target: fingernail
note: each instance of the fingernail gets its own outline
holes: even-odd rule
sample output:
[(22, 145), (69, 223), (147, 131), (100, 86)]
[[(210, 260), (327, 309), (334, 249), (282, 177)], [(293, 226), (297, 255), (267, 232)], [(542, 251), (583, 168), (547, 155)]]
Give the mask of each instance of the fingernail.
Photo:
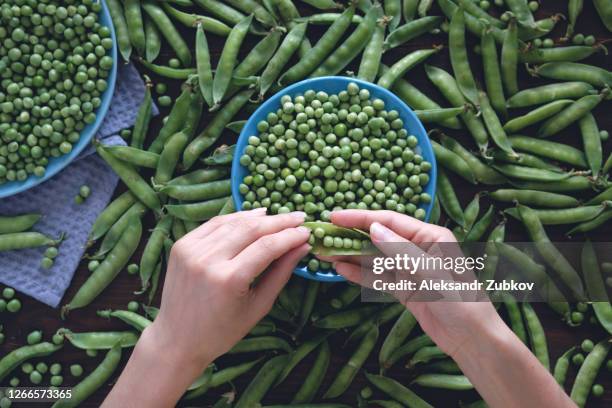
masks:
[(292, 216), (301, 219), (305, 219), (306, 215), (306, 213), (301, 211), (296, 211), (289, 213)]
[(299, 232), (303, 232), (310, 233), (310, 229), (306, 227), (302, 226), (300, 226), (296, 228)]
[(378, 222), (374, 222), (370, 228), (370, 232), (373, 240), (378, 241), (391, 241), (393, 237), (392, 231)]

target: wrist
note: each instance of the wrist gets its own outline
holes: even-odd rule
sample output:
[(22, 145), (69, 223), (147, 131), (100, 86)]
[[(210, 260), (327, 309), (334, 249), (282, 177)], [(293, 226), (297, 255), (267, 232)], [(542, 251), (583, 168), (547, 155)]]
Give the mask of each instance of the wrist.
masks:
[(452, 357), (463, 370), (469, 367), (480, 366), (488, 361), (500, 361), (504, 354), (512, 348), (513, 342), (519, 341), (510, 329), (496, 313), (492, 318), (488, 319), (476, 320), (470, 324), (470, 332), (475, 334), (471, 336), (452, 353)]

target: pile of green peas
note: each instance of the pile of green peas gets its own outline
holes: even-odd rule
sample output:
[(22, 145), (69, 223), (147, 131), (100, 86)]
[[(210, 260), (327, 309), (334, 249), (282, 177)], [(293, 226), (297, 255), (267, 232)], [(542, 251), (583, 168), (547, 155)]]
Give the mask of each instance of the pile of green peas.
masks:
[(250, 171), (238, 188), (244, 199), (242, 210), (266, 207), (272, 214), (305, 211), (307, 221), (318, 220), (329, 221), (331, 211), (341, 209), (393, 210), (423, 220), (426, 212), (418, 205), (430, 203), (433, 198), (423, 190), (428, 183), (431, 166), (416, 150), (418, 139), (407, 132), (397, 110), (386, 110), (384, 100), (371, 98), (368, 89), (360, 89), (356, 83), (350, 83), (344, 91), (330, 95), (321, 91), (309, 90), (295, 97), (283, 95), (280, 109), (268, 114), (266, 120), (259, 122), (257, 128), (260, 134), (251, 136), (239, 162)]
[(108, 86), (107, 80), (114, 61), (108, 54), (113, 45), (110, 28), (100, 24), (98, 16), (102, 3), (91, 0), (5, 0), (0, 5), (0, 184), (10, 181), (22, 181), (31, 175), (43, 177), (50, 158), (68, 154), (79, 140), (81, 131), (96, 120), (96, 109), (101, 105), (101, 96)]

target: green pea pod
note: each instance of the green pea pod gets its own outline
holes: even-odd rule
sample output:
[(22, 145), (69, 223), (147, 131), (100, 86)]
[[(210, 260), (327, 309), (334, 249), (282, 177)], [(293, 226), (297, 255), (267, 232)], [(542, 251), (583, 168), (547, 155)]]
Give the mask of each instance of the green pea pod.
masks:
[(243, 392), (241, 396), (235, 404), (235, 408), (249, 408), (257, 405), (262, 399), (278, 377), (284, 366), (287, 362), (289, 358), (289, 355), (281, 355), (272, 358), (265, 363)]
[[(410, 107), (415, 110), (438, 110), (442, 109), (440, 105), (407, 81), (399, 77), (395, 82), (391, 90)], [(441, 125), (453, 129), (461, 129), (461, 124), (457, 118), (449, 118), (438, 123)], [(380, 74), (383, 74), (389, 68), (382, 64), (380, 66)]]
[(525, 326), (523, 322), (523, 318), (520, 307), (515, 298), (509, 293), (506, 292), (502, 294), (503, 302), (510, 322), (510, 326), (515, 335), (525, 344), (528, 344), (528, 340), (527, 333)]
[(187, 27), (192, 28), (196, 26), (201, 25), (204, 31), (210, 32), (210, 33), (225, 37), (230, 33), (231, 27), (216, 19), (207, 16), (184, 12), (172, 7), (168, 2), (162, 2), (161, 5), (168, 15)]
[(431, 408), (434, 407), (422, 399), (411, 390), (406, 387), (395, 380), (381, 375), (376, 375), (365, 373), (367, 380), (386, 394), (405, 405), (414, 408)]
[(253, 16), (249, 15), (234, 27), (228, 36), (216, 68), (216, 73), (213, 82), (213, 101), (214, 105), (218, 105), (223, 99), (232, 79), (234, 70), (236, 63), (239, 50), (251, 24)]
[(73, 388), (70, 399), (60, 399), (53, 404), (52, 408), (70, 408), (79, 406), (85, 400), (94, 393), (107, 382), (119, 365), (121, 357), (121, 347), (116, 343), (108, 352), (102, 362), (85, 378)]
[(121, 55), (126, 62), (129, 61), (132, 51), (132, 44), (131, 44), (128, 26), (125, 17), (122, 5), (118, 0), (109, 0), (107, 4), (115, 31), (118, 47)]
[[(505, 116), (507, 113), (500, 66), (497, 49), (497, 46), (488, 26), (487, 26), (483, 32), (481, 39), (481, 51), (484, 75), (486, 88), (491, 104), (495, 111)], [(469, 0), (463, 0), (466, 2), (475, 5)], [(483, 99), (481, 96), (479, 100)]]
[(341, 255), (360, 255), (369, 252), (369, 248), (372, 246), (369, 235), (363, 231), (355, 229), (350, 229), (337, 226), (331, 223), (317, 221), (315, 222), (307, 222), (303, 225), (312, 231), (311, 238), (312, 244), (312, 248), (310, 252), (316, 255), (332, 256)]
[[(537, 216), (543, 225), (558, 225), (571, 224), (588, 221), (600, 215), (605, 210), (606, 210), (612, 202), (605, 202), (601, 205), (587, 206), (582, 206), (573, 208), (553, 209), (544, 209), (532, 210)], [(517, 208), (510, 208), (503, 211), (515, 218), (520, 219)]]
[(163, 240), (170, 235), (170, 231), (173, 219), (167, 216), (163, 216), (156, 225), (149, 238), (145, 247), (141, 258), (139, 270), (142, 288), (141, 291), (144, 292), (149, 287), (151, 277), (160, 259), (163, 246)]
[(559, 357), (556, 362), (553, 371), (553, 376), (559, 385), (563, 388), (566, 380), (567, 374), (570, 364), (570, 360), (572, 356), (576, 351), (576, 347), (572, 346)]
[(293, 26), (274, 55), (269, 61), (260, 78), (259, 85), (259, 90), (260, 98), (262, 98), (278, 78), (282, 70), (287, 64), (295, 52), (303, 42), (307, 27), (307, 23), (301, 23)]
[(100, 350), (111, 349), (118, 344), (122, 347), (133, 347), (138, 340), (139, 334), (131, 331), (117, 331), (95, 332), (81, 332), (77, 333), (61, 327), (56, 333), (64, 337), (75, 347), (84, 350)]
[(342, 367), (323, 397), (324, 398), (334, 398), (338, 397), (344, 393), (350, 385), (360, 369), (374, 348), (379, 335), (378, 327), (374, 326), (368, 332), (362, 339), (360, 343), (346, 365)]
[(588, 95), (583, 97), (549, 119), (542, 125), (538, 131), (538, 137), (549, 137), (556, 134), (571, 124), (579, 120), (591, 111), (604, 99), (608, 92), (603, 92), (599, 95)]
[(320, 284), (318, 281), (308, 280), (299, 314), (297, 334), (303, 329), (308, 322), (310, 318), (318, 297), (318, 295)]
[(166, 39), (168, 43), (176, 53), (183, 66), (190, 66), (192, 61), (191, 51), (171, 21), (162, 8), (152, 1), (145, 0), (141, 4), (144, 10), (154, 23), (162, 34)]
[(248, 372), (262, 361), (264, 357), (249, 362), (243, 363), (239, 365), (226, 368), (213, 373), (210, 383), (210, 388), (215, 388), (222, 385), (232, 381), (242, 375)]
[(522, 221), (535, 245), (538, 252), (557, 274), (558, 278), (563, 282), (574, 296), (578, 299), (584, 298), (584, 290), (581, 278), (564, 256), (559, 252), (551, 242), (545, 231), (543, 226), (534, 210), (520, 204), (517, 205)]
[(161, 48), (161, 36), (158, 29), (149, 17), (145, 15), (144, 20), (144, 26), (146, 42), (145, 47), (145, 58), (147, 62), (152, 63), (159, 55)]
[(494, 150), (491, 155), (493, 159), (493, 163), (497, 161), (529, 167), (543, 169), (558, 172), (564, 172), (562, 168), (551, 162), (529, 153), (516, 153), (516, 157), (500, 150)]
[(606, 287), (601, 272), (596, 252), (591, 242), (587, 240), (583, 247), (581, 258), (581, 264), (586, 288), (596, 317), (600, 324), (607, 332), (612, 334), (612, 307), (607, 296)]
[(572, 175), (571, 173), (567, 173), (552, 171), (545, 169), (533, 168), (511, 164), (497, 164), (491, 166), (496, 170), (509, 177), (523, 180), (540, 181), (558, 181), (566, 179)]
[(263, 337), (258, 337), (242, 339), (231, 348), (228, 352), (228, 354), (234, 354), (252, 352), (258, 352), (268, 350), (280, 350), (288, 352), (293, 351), (292, 347), (282, 338), (270, 336), (261, 336)]
[(37, 232), (17, 232), (15, 233), (9, 233), (0, 235), (0, 252), (45, 246), (57, 246), (63, 238), (56, 240)]
[(234, 26), (236, 25), (245, 18), (245, 15), (241, 12), (223, 2), (216, 0), (192, 0), (195, 4), (207, 12), (215, 16), (224, 21), (228, 22), (230, 25)]
[(562, 99), (577, 99), (595, 92), (593, 86), (588, 83), (575, 81), (575, 82), (555, 83), (536, 87), (523, 90), (510, 97), (507, 102), (507, 106), (511, 108), (520, 108), (552, 102)]
[(593, 3), (597, 12), (608, 31), (612, 32), (612, 6), (605, 0), (594, 0)]
[(417, 323), (415, 318), (410, 311), (406, 309), (400, 316), (390, 330), (381, 346), (378, 357), (380, 367), (383, 367), (386, 361), (387, 362), (392, 354), (406, 339), (410, 334)]
[[(480, 37), (484, 28), (483, 23), (480, 19), (468, 13), (465, 13), (465, 28), (475, 36)], [(451, 0), (438, 0), (437, 2), (439, 7), (448, 19), (452, 19), (455, 12), (461, 8)], [(504, 30), (499, 29), (496, 27), (492, 27), (492, 33), (497, 43), (502, 43), (504, 36)]]
[(292, 404), (309, 403), (313, 400), (323, 381), (329, 365), (331, 354), (329, 343), (325, 339), (318, 348), (318, 353), (310, 370), (300, 387), (293, 397)]
[(165, 183), (171, 180), (181, 155), (185, 147), (189, 141), (188, 135), (184, 131), (179, 131), (170, 137), (165, 144), (161, 153), (159, 159), (154, 178), (154, 182), (158, 184)]
[(123, 2), (125, 18), (131, 43), (140, 55), (144, 55), (146, 43), (144, 28), (144, 23), (139, 0), (126, 0)]
[(379, 71), (383, 50), (383, 43), (385, 39), (386, 24), (386, 20), (378, 21), (374, 32), (364, 50), (358, 71), (357, 78), (370, 82), (374, 82)]
[(486, 231), (489, 227), (494, 217), (494, 207), (491, 205), (485, 213), (470, 229), (464, 238), (464, 242), (478, 242), (482, 237)]
[(186, 171), (194, 164), (202, 153), (216, 142), (221, 135), (225, 127), (234, 117), (238, 112), (248, 101), (254, 90), (251, 89), (242, 91), (237, 94), (224, 105), (223, 109), (219, 111), (200, 134), (193, 139), (183, 152), (183, 167)]
[(407, 368), (411, 368), (419, 364), (429, 362), (433, 360), (440, 359), (448, 357), (439, 347), (435, 346), (426, 346), (419, 349), (408, 362), (406, 366)]
[(476, 178), (476, 180), (484, 184), (493, 185), (505, 183), (505, 179), (501, 174), (485, 164), (479, 159), (454, 139), (446, 135), (441, 135), (441, 141), (443, 146), (455, 153), (465, 160), (468, 165), (472, 170)]
[(461, 370), (457, 363), (453, 360), (449, 358), (443, 359), (428, 363), (421, 367), (422, 370), (433, 373), (448, 374), (462, 374)]
[(513, 246), (499, 242), (496, 246), (501, 255), (505, 258), (509, 260), (524, 277), (535, 283), (535, 286), (540, 293), (541, 298), (547, 302), (551, 308), (565, 318), (569, 318), (570, 311), (570, 307), (563, 294), (547, 274), (545, 268), (541, 265), (535, 262), (532, 257)]
[(239, 135), (244, 127), (247, 121), (245, 120), (240, 120), (232, 122), (231, 122), (226, 125), (225, 128)]
[(404, 74), (415, 66), (421, 63), (434, 54), (435, 54), (441, 50), (441, 46), (437, 46), (432, 49), (424, 50), (418, 50), (408, 54), (391, 66), (379, 79), (377, 83), (380, 86), (387, 89), (391, 87), (396, 80), (404, 75)]
[(20, 365), (28, 360), (47, 356), (62, 348), (62, 345), (58, 345), (48, 342), (42, 342), (37, 344), (23, 346), (6, 353), (0, 360), (0, 381), (3, 380)]
[(188, 204), (182, 204), (166, 205), (165, 207), (169, 214), (186, 221), (205, 221), (216, 216), (224, 205), (228, 198), (227, 196), (198, 203)]
[(115, 247), (117, 243), (120, 239), (123, 233), (129, 224), (132, 217), (142, 218), (146, 212), (146, 207), (139, 201), (133, 204), (111, 227), (106, 234), (96, 254), (90, 257), (92, 259), (100, 259)]
[(500, 149), (509, 154), (515, 156), (516, 154), (512, 148), (512, 147), (497, 115), (491, 105), (489, 98), (485, 92), (480, 91), (478, 94), (479, 96), (480, 106), (485, 125), (490, 135), (494, 142)]
[(80, 288), (69, 303), (62, 308), (62, 314), (74, 309), (85, 307), (91, 303), (113, 280), (117, 275), (125, 266), (135, 251), (139, 244), (142, 232), (142, 225), (139, 218), (132, 216), (128, 226), (122, 234), (119, 240), (115, 246)]
[[(455, 78), (442, 69), (433, 66), (425, 65), (425, 70), (428, 77), (440, 91), (449, 102), (455, 107), (466, 107), (467, 101), (461, 91)], [(488, 142), (488, 134), (481, 120), (470, 109), (460, 115), (469, 131), (483, 153), (486, 151)]]
[(231, 192), (231, 183), (229, 179), (225, 180), (213, 181), (199, 184), (183, 185), (174, 185), (168, 184), (160, 188), (159, 187), (159, 192), (181, 201), (197, 201), (208, 200), (221, 197), (227, 197)]
[(97, 315), (101, 317), (109, 318), (113, 317), (121, 320), (130, 325), (140, 332), (141, 332), (153, 322), (142, 315), (131, 311), (125, 310), (100, 310), (102, 311), (97, 311)]
[(520, 40), (524, 41), (528, 41), (545, 36), (551, 32), (555, 27), (560, 20), (564, 19), (563, 14), (556, 14), (549, 17), (539, 20), (535, 21), (533, 27), (527, 27), (523, 25), (519, 24), (518, 27), (518, 35)]
[(414, 112), (422, 123), (440, 123), (445, 121), (449, 119), (456, 118), (460, 114), (466, 112), (466, 107), (457, 107), (455, 108), (447, 108), (427, 110), (415, 110)]
[(603, 157), (601, 139), (599, 136), (599, 131), (595, 117), (590, 113), (588, 113), (578, 121), (582, 136), (584, 150), (587, 162), (593, 176), (598, 176), (602, 165)]
[[(518, 202), (525, 205), (539, 207), (563, 208), (576, 207), (581, 203), (575, 198), (571, 196), (560, 194), (531, 190), (505, 189), (500, 189), (487, 194), (492, 198), (498, 201), (507, 202), (507, 203)], [(589, 205), (600, 204), (595, 202), (586, 204)]]
[(438, 225), (440, 220), (441, 210), (439, 202), (437, 195), (434, 198), (433, 207), (430, 216), (429, 223), (433, 224)]
[(380, 308), (377, 306), (362, 306), (357, 308), (335, 313), (314, 321), (314, 326), (325, 329), (337, 329), (355, 326), (362, 322), (362, 320), (371, 316)]
[(123, 146), (118, 145), (114, 146), (107, 146), (106, 150), (118, 159), (138, 167), (152, 168), (156, 168), (158, 164), (159, 158), (158, 154), (142, 150), (141, 149), (129, 146)]
[(609, 352), (611, 344), (608, 338), (596, 344), (592, 351), (588, 354), (579, 370), (570, 394), (571, 399), (580, 407), (584, 407), (594, 381), (600, 368), (603, 364)]
[(151, 92), (152, 84), (148, 77), (145, 76), (145, 95), (143, 101), (140, 105), (132, 131), (132, 137), (130, 146), (137, 149), (142, 149), (151, 118), (152, 114), (152, 97)]
[(164, 145), (170, 137), (180, 131), (184, 128), (190, 107), (193, 101), (192, 96), (193, 91), (192, 87), (188, 85), (183, 87), (182, 92), (176, 100), (163, 126), (154, 140), (148, 150), (155, 153), (159, 153), (164, 149)]
[(23, 214), (12, 216), (0, 216), (0, 234), (14, 233), (21, 232), (28, 230), (38, 222), (42, 216), (41, 214), (32, 213), (30, 214)]
[(315, 336), (312, 338), (307, 340), (299, 346), (296, 350), (292, 352), (289, 361), (288, 361), (275, 382), (275, 386), (277, 386), (284, 381), (291, 372), (295, 367), (301, 361), (316, 348), (323, 342), (326, 341), (327, 337), (333, 332), (325, 332)]
[(466, 161), (461, 158), (460, 156), (433, 140), (430, 141), (432, 145), (436, 159), (439, 163), (447, 169), (460, 176), (474, 185), (476, 182), (474, 174)]
[(439, 26), (442, 22), (443, 18), (439, 16), (429, 16), (410, 21), (403, 25), (391, 31), (384, 41), (384, 46), (385, 50), (394, 48), (431, 31)]
[(415, 17), (417, 12), (418, 5), (420, 1), (421, 0), (403, 0), (402, 3), (402, 15), (405, 21), (408, 22), (412, 21)]
[(239, 10), (247, 14), (252, 14), (258, 22), (262, 23), (265, 27), (272, 27), (276, 25), (275, 19), (273, 17), (266, 9), (264, 6), (255, 0), (225, 0), (226, 3)]
[(516, 94), (519, 90), (518, 83), (518, 30), (516, 21), (513, 17), (509, 23), (504, 35), (501, 53), (501, 61), (504, 61), (501, 65), (501, 73), (502, 81), (506, 90), (507, 94), (512, 95)]
[(577, 167), (586, 168), (587, 166), (586, 157), (582, 151), (571, 146), (538, 138), (523, 136), (513, 136), (509, 138), (513, 148), (521, 151), (525, 151), (539, 156), (566, 163)]
[(352, 304), (361, 294), (361, 286), (350, 283), (346, 285), (347, 286), (331, 299), (330, 304), (334, 309), (342, 309)]
[(567, 62), (552, 62), (537, 66), (530, 70), (530, 73), (535, 76), (539, 76), (560, 81), (579, 81), (588, 83), (599, 88), (612, 87), (612, 72), (596, 66), (581, 63)]
[(482, 273), (480, 276), (481, 282), (486, 282), (493, 279), (495, 275), (500, 256), (498, 249), (497, 243), (505, 241), (505, 221), (503, 221), (495, 227), (488, 236), (485, 248), (486, 259), (485, 259)]
[(503, 127), (504, 131), (508, 133), (515, 133), (527, 127), (542, 121), (559, 112), (573, 102), (571, 99), (561, 99), (560, 100), (554, 101), (535, 109), (522, 116), (517, 117), (505, 123)]
[(430, 337), (425, 334), (414, 338), (404, 344), (393, 351), (386, 361), (383, 363), (381, 368), (383, 371), (390, 368), (398, 361), (404, 357), (411, 354), (415, 352), (421, 348), (426, 346), (430, 346), (434, 345), (434, 344)]
[[(471, 201), (469, 202), (464, 211), (464, 215), (465, 223), (464, 228), (466, 229), (463, 231), (468, 232), (472, 228), (477, 219), (480, 212), (480, 204), (481, 194), (477, 193)], [(465, 236), (462, 237), (465, 238)]]
[(327, 30), (319, 40), (300, 60), (300, 62), (295, 65), (279, 78), (279, 84), (284, 86), (302, 79), (315, 70), (330, 53), (338, 43), (344, 33), (348, 28), (351, 23), (352, 18), (355, 12), (354, 6), (349, 6), (342, 14)]
[(439, 168), (437, 182), (437, 194), (441, 204), (447, 215), (460, 226), (465, 226), (465, 222), (463, 210), (453, 187), (445, 173)]
[(463, 9), (458, 8), (454, 13), (451, 19), (449, 30), (449, 49), (452, 68), (459, 88), (466, 99), (475, 105), (479, 104), (478, 90), (469, 63), (465, 41), (465, 17)]
[(212, 91), (213, 77), (209, 49), (207, 40), (203, 25), (200, 21), (197, 25), (196, 34), (196, 43), (195, 47), (197, 72), (198, 76), (198, 82), (201, 94), (208, 106), (212, 107), (214, 103)]
[(211, 364), (206, 367), (204, 371), (200, 376), (195, 379), (187, 389), (187, 391), (191, 391), (197, 389), (205, 389), (207, 390), (210, 383), (215, 366), (214, 364)]
[(594, 230), (601, 226), (606, 224), (612, 217), (612, 211), (608, 210), (601, 213), (601, 214), (596, 217), (588, 221), (583, 222), (579, 224), (571, 230), (567, 232), (567, 235), (570, 235), (581, 232), (584, 233)]
[(440, 374), (422, 374), (412, 380), (411, 384), (416, 384), (422, 387), (431, 388), (445, 389), (459, 391), (472, 390), (474, 387), (466, 376), (462, 375)]
[(129, 208), (134, 204), (136, 199), (132, 193), (128, 191), (126, 191), (110, 203), (99, 215), (93, 225), (89, 234), (88, 241), (88, 245), (102, 237)]
[(375, 29), (377, 19), (381, 17), (382, 13), (382, 8), (378, 3), (369, 9), (363, 20), (345, 41), (341, 44), (323, 61), (321, 65), (310, 74), (311, 78), (338, 74), (343, 69), (363, 50), (371, 37)]
[(598, 44), (591, 46), (570, 46), (550, 48), (532, 48), (519, 53), (519, 62), (530, 64), (542, 64), (550, 62), (576, 62), (587, 58), (603, 48)]
[(199, 169), (183, 175), (177, 177), (169, 181), (166, 185), (187, 185), (205, 183), (222, 179), (229, 176), (229, 169), (221, 167), (205, 169)]

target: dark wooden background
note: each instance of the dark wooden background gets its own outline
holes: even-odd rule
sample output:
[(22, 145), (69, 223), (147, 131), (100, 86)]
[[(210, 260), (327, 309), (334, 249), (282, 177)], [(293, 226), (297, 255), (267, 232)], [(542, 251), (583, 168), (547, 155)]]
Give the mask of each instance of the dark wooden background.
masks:
[[(64, 322), (59, 318), (59, 310), (45, 306), (34, 300), (18, 294), (23, 304), (22, 311), (14, 315), (7, 313), (0, 314), (0, 320), (7, 338), (0, 348), (0, 356), (23, 344), (28, 333), (36, 329), (43, 329), (46, 340), (60, 327), (67, 327), (74, 331), (120, 330), (128, 327), (117, 321), (109, 321), (96, 316), (96, 310), (111, 308), (122, 309), (132, 300), (145, 301), (132, 293), (139, 288), (139, 278), (123, 272), (89, 307), (72, 312)], [(567, 349), (587, 338), (597, 341), (607, 336), (599, 326), (587, 322), (580, 327), (572, 328), (563, 323), (555, 313), (543, 304), (536, 304), (535, 308), (546, 330), (552, 364)], [(67, 345), (53, 356), (33, 361), (59, 362), (63, 364), (64, 386), (74, 385), (79, 381), (68, 374), (69, 364), (78, 363), (83, 365), (88, 374), (103, 358), (103, 352), (97, 357), (87, 357), (84, 352)], [(301, 363), (283, 384), (269, 392), (265, 399), (265, 403), (288, 403), (308, 371), (314, 357), (314, 353)], [(415, 391), (435, 406), (458, 406), (458, 401), (469, 402), (478, 398), (476, 392), (455, 392), (414, 387)], [(612, 36), (604, 28), (591, 3), (587, 0), (576, 31), (594, 35), (602, 42)], [(338, 333), (331, 338), (333, 356), (323, 387), (327, 387), (351, 354), (354, 346), (342, 348), (346, 334)], [(447, 44), (446, 34), (432, 36), (424, 36), (384, 55), (384, 63), (391, 64), (411, 50), (429, 47), (433, 44)], [(427, 79), (421, 66), (407, 74), (407, 79), (444, 106), (445, 101)], [(612, 406), (612, 375), (603, 368), (596, 381), (607, 388), (603, 398), (589, 398), (589, 406), (597, 407)], [(566, 13), (567, 1), (543, 0), (536, 17), (542, 18), (555, 13)], [(470, 186), (456, 178), (452, 178), (464, 206), (479, 191), (485, 190), (486, 186)], [(360, 373), (349, 389), (338, 401), (355, 406), (357, 393), (368, 383)], [(599, 105), (595, 112), (600, 128), (612, 131), (611, 102)], [(69, 299), (90, 274), (83, 260), (65, 297)], [(217, 400), (220, 394), (232, 388), (226, 386), (210, 392), (202, 398), (191, 402), (189, 406), (209, 406)], [(521, 226), (515, 220), (509, 220), (507, 229), (509, 240), (519, 241), (527, 239)], [(98, 406), (113, 385), (111, 381), (96, 392), (82, 406)], [(576, 126), (572, 126), (558, 140), (579, 146), (581, 138)], [(414, 374), (398, 365), (388, 374), (407, 384)], [(450, 69), (447, 50), (431, 58), (428, 63)], [(223, 39), (210, 35), (209, 43), (216, 62), (223, 46)], [(588, 59), (589, 63), (611, 68), (610, 57), (601, 53)], [(537, 86), (544, 81), (529, 77), (521, 67), (521, 88)], [(221, 367), (258, 356), (223, 357), (218, 363)], [(464, 145), (475, 148), (472, 138), (464, 132), (447, 132), (461, 140)], [(609, 241), (610, 225), (591, 235), (594, 240)], [(367, 372), (377, 372), (377, 353), (373, 353), (364, 367)], [(472, 68), (481, 79), (481, 58), (471, 52)], [(246, 54), (259, 38), (249, 35), (240, 55)], [(563, 234), (567, 227), (549, 228), (550, 235), (567, 241)], [(254, 372), (236, 380), (236, 389), (242, 390)], [(177, 96), (180, 82), (163, 80), (170, 85), (169, 94)], [(308, 35), (313, 41), (322, 33), (322, 27), (310, 27)], [(565, 23), (561, 21), (551, 37), (557, 39), (565, 32)], [(192, 45), (194, 34), (193, 30), (180, 28), (184, 36)], [(163, 110), (162, 115), (152, 122), (152, 134), (160, 128), (161, 118), (168, 110)], [(303, 15), (312, 14), (313, 9), (296, 0)], [(566, 387), (571, 387), (577, 368), (572, 366)], [(161, 62), (173, 55), (165, 43)], [(14, 374), (22, 379), (22, 385), (29, 383), (20, 369), (16, 369)], [(224, 141), (231, 144), (235, 137), (231, 132), (225, 132)], [(610, 142), (604, 144), (604, 159), (610, 152)], [(145, 227), (152, 228), (154, 224), (153, 218), (146, 218)], [(470, 51), (477, 42), (470, 34)], [(381, 342), (388, 329), (388, 325), (381, 330)], [(348, 67), (356, 70), (359, 58)], [(138, 262), (142, 246), (132, 261)], [(480, 207), (484, 209), (488, 204), (485, 197)], [(123, 358), (126, 362), (130, 351), (125, 350)], [(210, 116), (204, 116), (201, 125), (206, 124)], [(435, 5), (431, 14), (440, 14)], [(387, 398), (376, 391), (375, 397)], [(159, 304), (159, 292), (154, 304)], [(152, 76), (154, 81), (163, 79)], [(48, 373), (44, 379), (48, 385)], [(235, 119), (246, 118), (244, 114)], [(579, 242), (583, 237), (575, 237)], [(307, 331), (301, 338), (307, 337)]]

